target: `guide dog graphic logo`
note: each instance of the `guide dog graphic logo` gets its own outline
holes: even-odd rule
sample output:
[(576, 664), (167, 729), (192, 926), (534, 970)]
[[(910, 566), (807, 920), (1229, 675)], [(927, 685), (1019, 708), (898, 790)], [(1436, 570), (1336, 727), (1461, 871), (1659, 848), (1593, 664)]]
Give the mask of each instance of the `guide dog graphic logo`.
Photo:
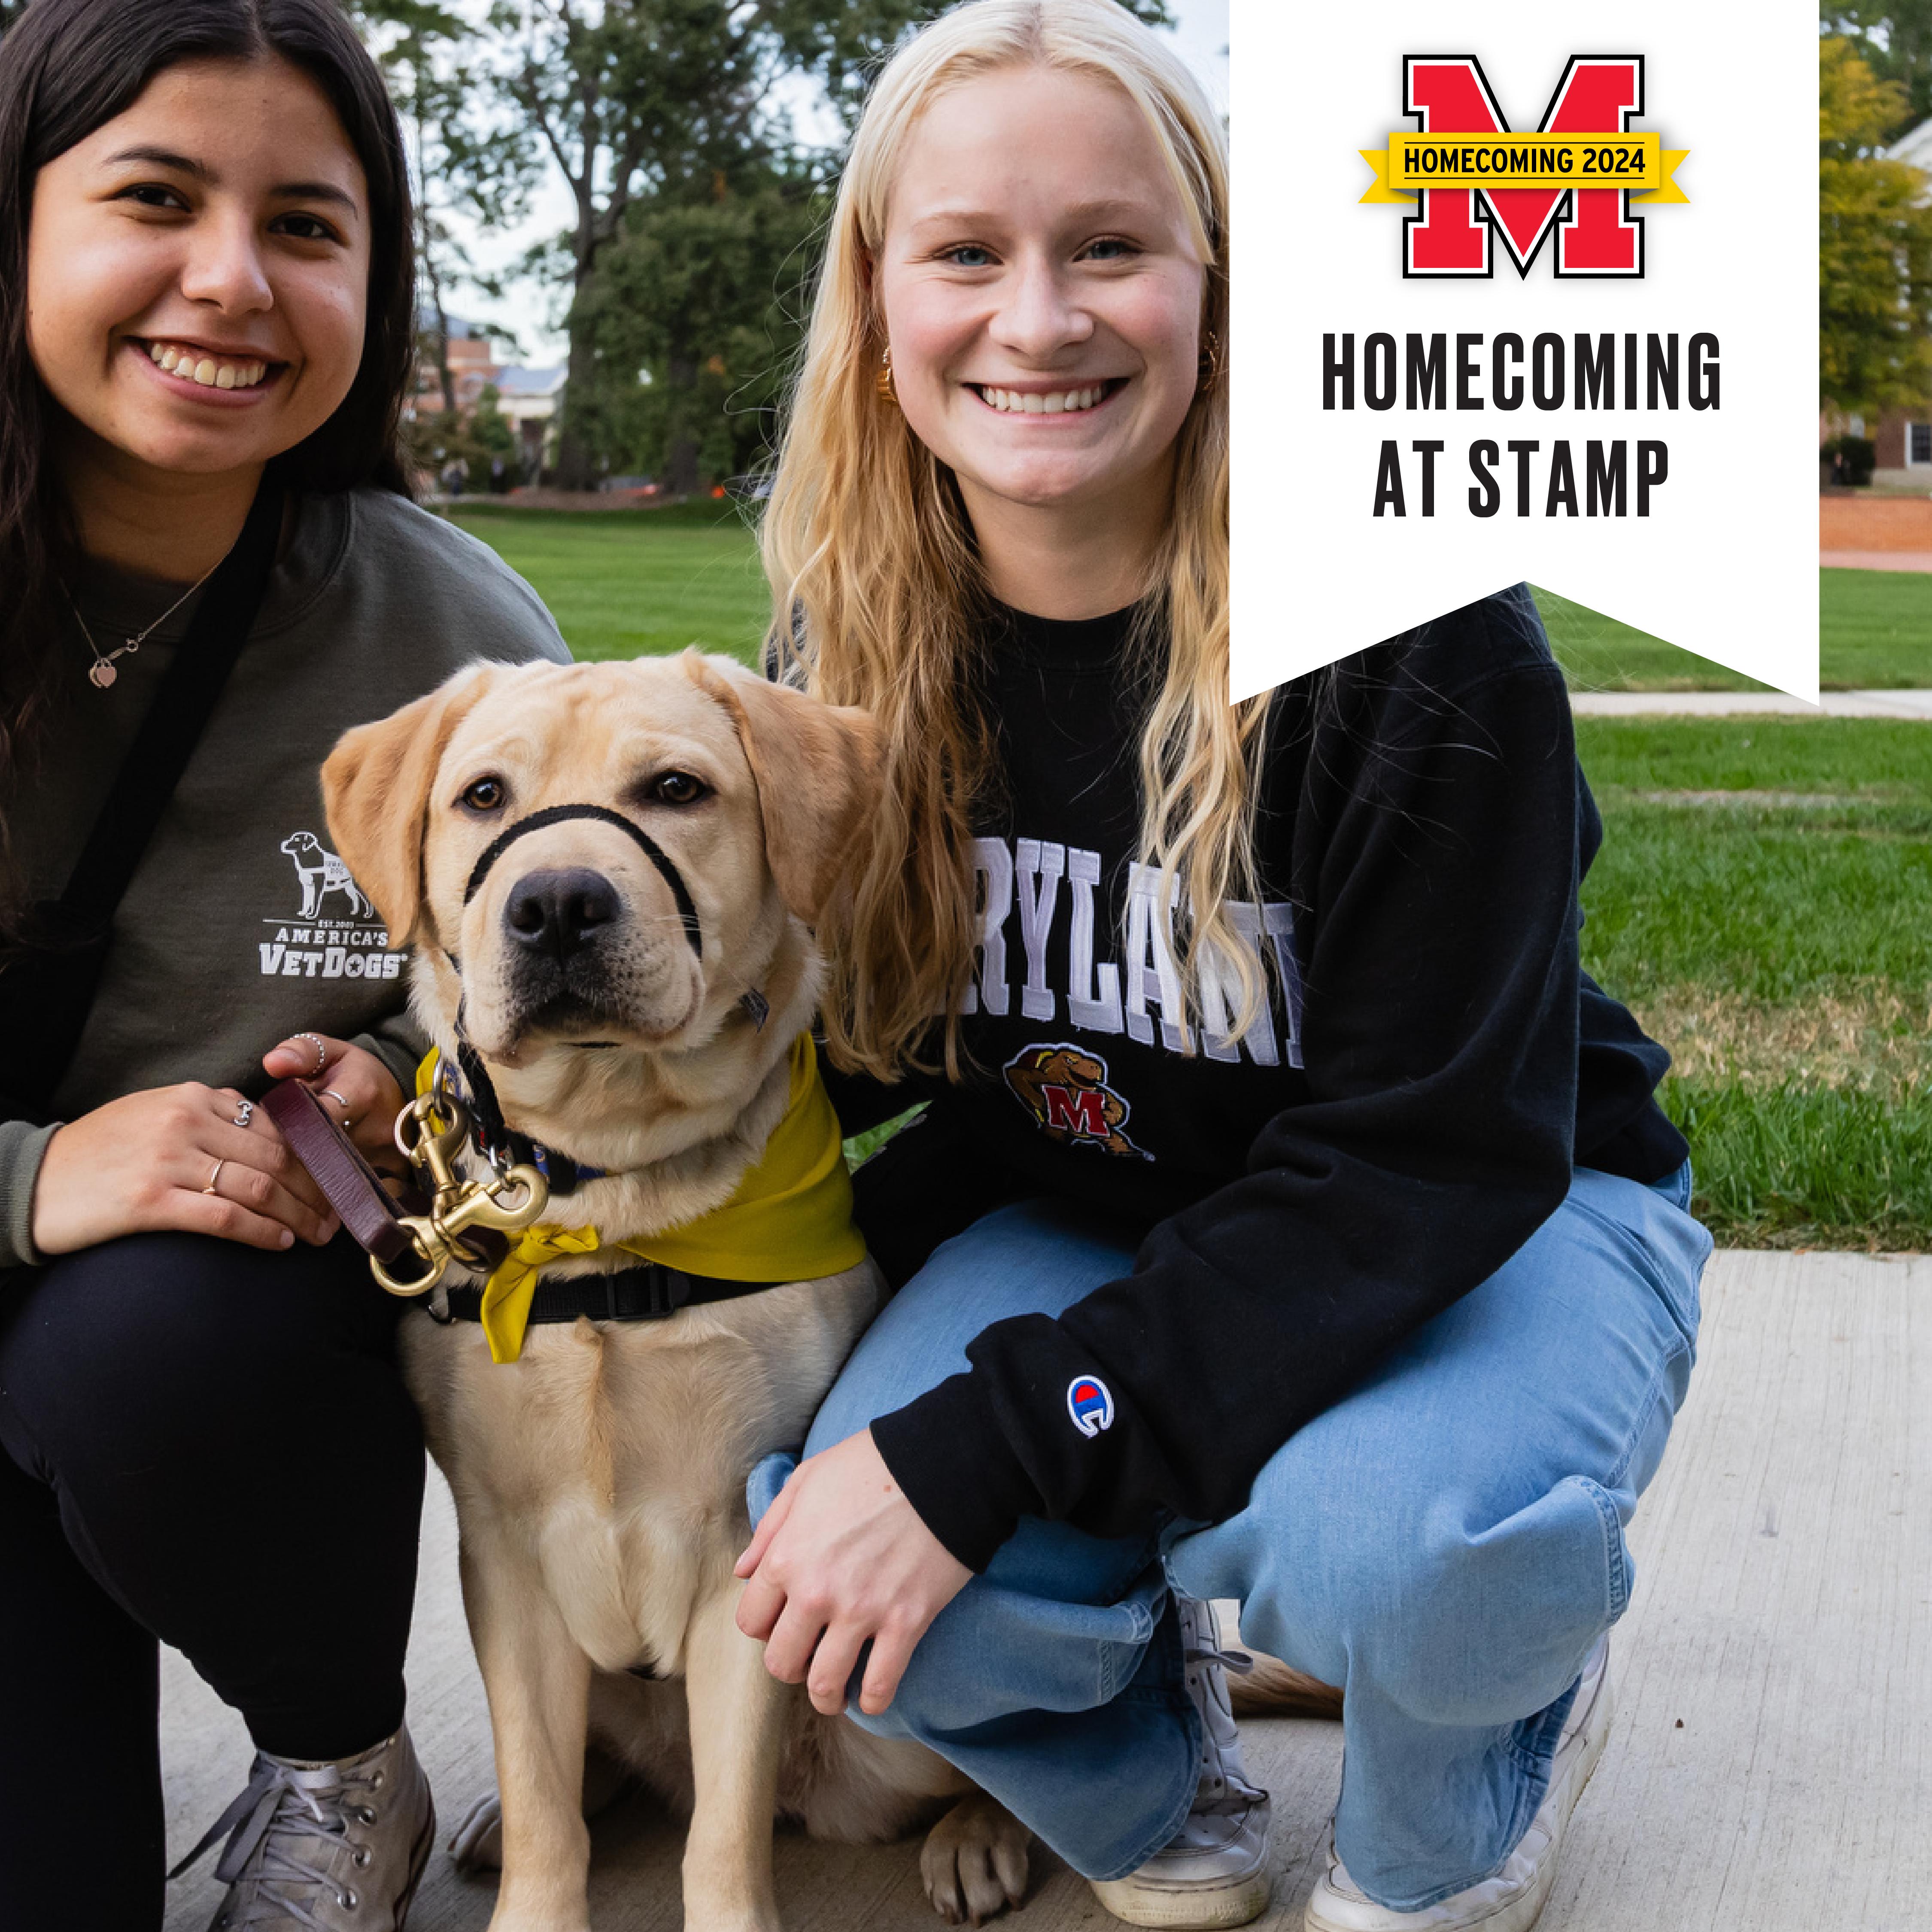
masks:
[(1408, 278), (1491, 278), (1496, 236), (1524, 278), (1550, 235), (1557, 236), (1552, 272), (1559, 278), (1642, 278), (1645, 272), (1645, 220), (1631, 208), (1688, 202), (1672, 176), (1689, 150), (1664, 150), (1657, 132), (1631, 130), (1631, 120), (1644, 112), (1645, 60), (1638, 55), (1572, 56), (1534, 134), (1512, 133), (1478, 58), (1467, 55), (1408, 56), (1404, 61), (1404, 108), (1420, 131), (1391, 134), (1386, 150), (1359, 150), (1376, 176), (1363, 202), (1420, 202), (1404, 226), (1403, 275)]
[(1095, 1376), (1084, 1375), (1076, 1377), (1069, 1386), (1066, 1399), (1069, 1414), (1076, 1430), (1090, 1438), (1111, 1426), (1114, 1414), (1113, 1400), (1106, 1384)]
[(1144, 1160), (1152, 1159), (1122, 1131), (1130, 1113), (1130, 1104), (1111, 1088), (1105, 1060), (1073, 1045), (1063, 1044), (1029, 1046), (1006, 1064), (1003, 1072), (1009, 1088), (1049, 1138), (1060, 1143), (1094, 1147), (1109, 1154)]
[(333, 892), (345, 893), (350, 902), (349, 917), (360, 919), (372, 914), (374, 909), (356, 884), (346, 865), (338, 855), (327, 850), (313, 833), (304, 830), (282, 841), (279, 849), (294, 860), (303, 898), (298, 917), (309, 920), (317, 916), (325, 896)]

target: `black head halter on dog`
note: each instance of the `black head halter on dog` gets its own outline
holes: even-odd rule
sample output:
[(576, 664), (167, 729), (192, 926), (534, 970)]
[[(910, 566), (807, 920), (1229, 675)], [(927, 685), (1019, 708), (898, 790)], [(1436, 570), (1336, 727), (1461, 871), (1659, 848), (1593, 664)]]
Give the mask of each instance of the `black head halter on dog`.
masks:
[[(508, 1126), (483, 1060), (469, 1040), (460, 1006), (456, 1022), (458, 1062), (474, 1118), (478, 1149), (494, 1166), (527, 1160), (541, 1166), (550, 1180), (553, 1194), (568, 1195), (581, 1180), (599, 1178), (603, 1171), (580, 1166), (558, 1150), (541, 1147)], [(466, 908), (472, 902), (498, 859), (522, 836), (558, 824), (580, 820), (610, 824), (629, 837), (651, 861), (670, 892), (694, 958), (703, 960), (701, 925), (689, 891), (672, 860), (642, 827), (615, 810), (590, 803), (570, 803), (544, 808), (511, 824), (479, 855), (466, 885), (463, 903)], [(753, 988), (739, 1003), (761, 1031), (770, 1009), (761, 992)], [(460, 976), (460, 964), (452, 953), (450, 962)]]
[(668, 855), (642, 828), (615, 810), (592, 804), (565, 804), (544, 808), (514, 823), (492, 842), (477, 860), (466, 886), (463, 900), (466, 908), (474, 898), (494, 864), (512, 844), (529, 833), (561, 823), (580, 819), (608, 824), (623, 832), (638, 844), (660, 874), (672, 895), (694, 956), (703, 958), (701, 929), (693, 901), (680, 874)]

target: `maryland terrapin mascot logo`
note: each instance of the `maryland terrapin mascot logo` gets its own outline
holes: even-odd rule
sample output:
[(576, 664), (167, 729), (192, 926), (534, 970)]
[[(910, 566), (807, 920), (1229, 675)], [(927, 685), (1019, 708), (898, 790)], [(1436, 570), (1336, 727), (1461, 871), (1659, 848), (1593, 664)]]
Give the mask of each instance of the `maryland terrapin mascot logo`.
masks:
[(1405, 222), (1403, 274), (1412, 278), (1490, 278), (1497, 236), (1523, 278), (1552, 230), (1557, 235), (1553, 270), (1558, 278), (1641, 278), (1644, 273), (1644, 220), (1631, 208), (1688, 202), (1672, 177), (1688, 151), (1666, 151), (1657, 132), (1632, 130), (1631, 120), (1644, 112), (1644, 58), (1635, 55), (1571, 56), (1534, 134), (1513, 134), (1479, 62), (1474, 55), (1409, 56), (1404, 62), (1404, 108), (1420, 131), (1391, 134), (1385, 151), (1360, 150), (1376, 176), (1363, 202), (1420, 203)]
[(1131, 1142), (1123, 1130), (1130, 1112), (1129, 1104), (1108, 1085), (1108, 1071), (1105, 1060), (1071, 1044), (1030, 1046), (1007, 1063), (1004, 1070), (1006, 1082), (1048, 1138), (1063, 1144), (1094, 1146), (1110, 1154), (1141, 1159), (1153, 1158)]

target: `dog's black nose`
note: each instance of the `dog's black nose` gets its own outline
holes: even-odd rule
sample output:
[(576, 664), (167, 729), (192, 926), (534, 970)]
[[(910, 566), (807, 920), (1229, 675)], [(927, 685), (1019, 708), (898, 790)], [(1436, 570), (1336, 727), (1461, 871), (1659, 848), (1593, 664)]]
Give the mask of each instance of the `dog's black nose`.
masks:
[(532, 951), (550, 955), (560, 963), (594, 942), (600, 929), (614, 922), (620, 914), (620, 902), (616, 890), (604, 876), (586, 868), (538, 871), (520, 880), (508, 896), (503, 914), (505, 926), (513, 940)]

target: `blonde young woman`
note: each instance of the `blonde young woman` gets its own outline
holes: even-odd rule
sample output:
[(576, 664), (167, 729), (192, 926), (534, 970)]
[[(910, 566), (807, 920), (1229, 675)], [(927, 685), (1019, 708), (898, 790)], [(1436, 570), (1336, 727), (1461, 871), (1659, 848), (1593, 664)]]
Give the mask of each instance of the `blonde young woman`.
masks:
[[(1707, 1236), (1688, 1214), (1687, 1148), (1651, 1097), (1667, 1057), (1579, 970), (1578, 888), (1601, 830), (1575, 761), (1566, 694), (1526, 591), (1498, 595), (1238, 708), (1227, 704), (1226, 163), (1218, 122), (1167, 46), (1111, 0), (972, 0), (922, 33), (883, 74), (853, 146), (764, 539), (790, 672), (828, 699), (872, 708), (889, 734), (889, 796), (852, 902), (825, 933), (836, 962), (824, 1019), (849, 1124), (931, 1103), (859, 1176), (861, 1223), (898, 1290), (826, 1400), (800, 1463), (759, 1472), (741, 1623), (819, 1707), (928, 1744), (967, 1771), (1136, 1923), (1238, 1924), (1266, 1905), (1268, 1799), (1244, 1772), (1207, 1598), (1238, 1598), (1248, 1638), (1346, 1693), (1346, 1767), (1311, 1928), (1527, 1928), (1548, 1896), (1564, 1823), (1609, 1726), (1604, 1636), (1630, 1586), (1623, 1532), (1687, 1388)], [(1295, 619), (1295, 536), (1282, 531), (1281, 622)]]

